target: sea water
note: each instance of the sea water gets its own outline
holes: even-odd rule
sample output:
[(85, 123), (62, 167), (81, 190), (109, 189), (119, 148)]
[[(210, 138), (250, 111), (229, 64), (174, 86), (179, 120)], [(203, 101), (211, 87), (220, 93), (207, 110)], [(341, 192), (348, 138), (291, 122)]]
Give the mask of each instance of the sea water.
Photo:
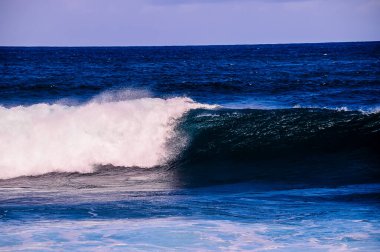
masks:
[(377, 251), (380, 244), (380, 42), (360, 43), (170, 47), (0, 47), (0, 251), (108, 251)]

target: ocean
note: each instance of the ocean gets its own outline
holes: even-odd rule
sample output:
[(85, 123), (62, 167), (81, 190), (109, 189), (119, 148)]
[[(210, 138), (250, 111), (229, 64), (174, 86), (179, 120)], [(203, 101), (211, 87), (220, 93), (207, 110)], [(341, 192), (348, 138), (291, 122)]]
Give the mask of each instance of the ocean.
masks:
[(213, 46), (124, 47), (0, 47), (0, 251), (306, 251), (378, 251), (380, 247), (380, 41), (343, 43)]

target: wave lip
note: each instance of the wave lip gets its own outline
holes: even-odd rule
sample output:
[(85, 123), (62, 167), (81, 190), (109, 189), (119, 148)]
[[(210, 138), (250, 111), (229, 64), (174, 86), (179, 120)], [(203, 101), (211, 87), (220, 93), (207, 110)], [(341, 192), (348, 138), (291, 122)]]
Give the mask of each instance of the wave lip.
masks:
[(152, 98), (140, 98), (131, 100), (105, 101), (101, 102), (95, 101), (78, 106), (38, 104), (26, 107), (22, 106), (8, 108), (0, 107), (0, 179), (6, 179), (21, 176), (38, 175), (51, 172), (78, 172), (85, 173), (94, 171), (95, 165), (111, 164), (117, 166), (128, 166), (151, 167), (159, 165), (170, 158), (171, 152), (166, 144), (167, 139), (173, 137), (176, 120), (191, 109), (204, 108), (210, 108), (214, 106), (199, 104), (186, 97), (177, 97), (168, 99)]

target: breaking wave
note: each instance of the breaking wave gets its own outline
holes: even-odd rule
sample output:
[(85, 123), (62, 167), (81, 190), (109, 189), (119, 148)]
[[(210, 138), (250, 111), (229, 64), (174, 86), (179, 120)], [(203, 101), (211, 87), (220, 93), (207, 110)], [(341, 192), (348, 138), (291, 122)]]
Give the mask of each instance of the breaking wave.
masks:
[(8, 108), (0, 107), (0, 178), (4, 179), (26, 175), (37, 175), (52, 172), (79, 172), (83, 173), (92, 172), (96, 165), (103, 165), (151, 167), (159, 165), (168, 160), (173, 151), (166, 144), (167, 139), (172, 138), (176, 120), (191, 109), (213, 107), (197, 103), (188, 98), (176, 98), (164, 99), (144, 97), (147, 93), (127, 92), (121, 93), (113, 93), (104, 94), (85, 104), (75, 106), (60, 104), (38, 104), (30, 106), (20, 106)]
[(178, 97), (165, 99), (149, 97), (150, 93), (144, 92), (125, 91), (103, 93), (88, 103), (71, 105), (67, 101), (54, 104), (40, 104), (7, 108), (0, 106), (0, 179), (6, 179), (22, 176), (39, 175), (52, 172), (79, 173), (91, 173), (105, 167), (119, 167), (117, 172), (122, 172), (123, 167), (149, 168), (154, 167), (174, 172), (179, 180), (188, 184), (200, 184), (252, 179), (315, 181), (325, 183), (339, 180), (357, 182), (380, 181), (380, 113), (366, 113), (355, 111), (307, 108), (269, 109), (230, 109), (197, 103), (187, 97)]

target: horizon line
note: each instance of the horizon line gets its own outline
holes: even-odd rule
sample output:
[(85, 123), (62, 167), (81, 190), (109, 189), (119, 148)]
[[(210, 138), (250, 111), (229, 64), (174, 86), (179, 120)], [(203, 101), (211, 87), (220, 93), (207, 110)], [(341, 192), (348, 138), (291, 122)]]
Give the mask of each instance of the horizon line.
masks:
[(70, 48), (85, 47), (186, 47), (219, 46), (244, 46), (267, 45), (290, 45), (295, 44), (293, 45), (302, 44), (320, 44), (343, 43), (367, 43), (380, 42), (380, 40), (358, 40), (356, 41), (336, 41), (314, 42), (294, 42), (286, 43), (282, 42), (278, 43), (254, 43), (250, 44), (248, 43), (226, 44), (180, 44), (158, 45), (0, 45), (0, 47), (66, 47)]

